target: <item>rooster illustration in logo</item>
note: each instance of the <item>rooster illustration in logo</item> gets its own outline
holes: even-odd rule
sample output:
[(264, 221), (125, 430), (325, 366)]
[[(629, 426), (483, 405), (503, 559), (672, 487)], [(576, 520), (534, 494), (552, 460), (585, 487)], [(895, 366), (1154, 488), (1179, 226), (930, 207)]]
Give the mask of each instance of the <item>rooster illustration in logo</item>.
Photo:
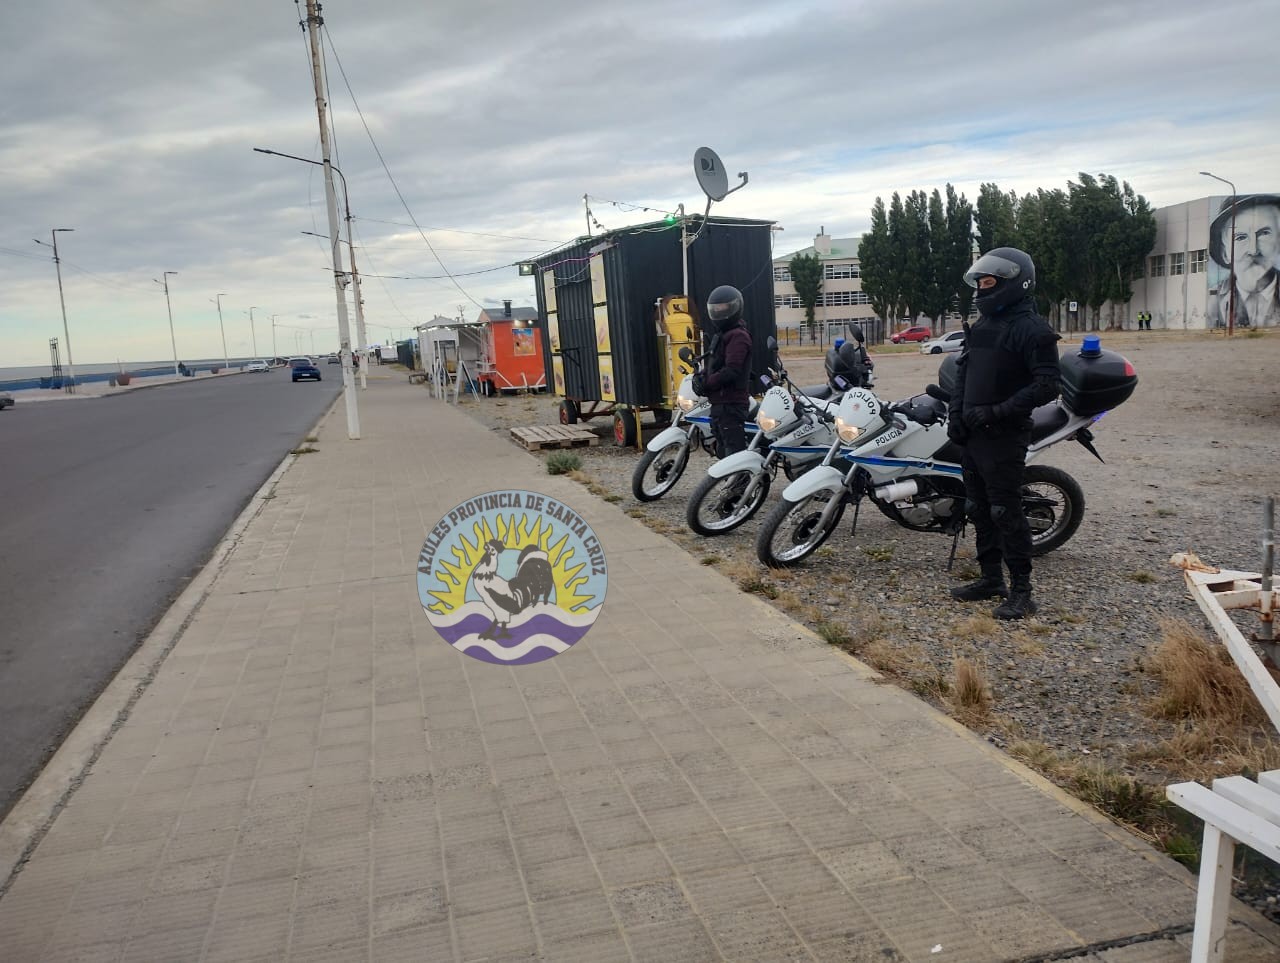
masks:
[(535, 545), (526, 546), (518, 555), (516, 576), (508, 581), (497, 574), (499, 557), (506, 546), (500, 539), (490, 539), (485, 545), (485, 552), (472, 571), (471, 582), (480, 599), (490, 611), (494, 623), (478, 637), (492, 640), (509, 637), (508, 624), (511, 618), (538, 602), (547, 602), (555, 588), (552, 568), (546, 553)]

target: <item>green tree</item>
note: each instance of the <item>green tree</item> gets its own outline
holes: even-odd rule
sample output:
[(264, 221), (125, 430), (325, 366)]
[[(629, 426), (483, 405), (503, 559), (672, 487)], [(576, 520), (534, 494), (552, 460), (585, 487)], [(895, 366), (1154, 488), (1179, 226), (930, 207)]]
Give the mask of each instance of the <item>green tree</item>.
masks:
[(973, 208), (962, 193), (958, 195), (951, 184), (946, 184), (945, 221), (946, 243), (937, 260), (939, 280), (940, 285), (951, 293), (956, 310), (966, 322), (972, 310), (973, 291), (963, 279), (964, 274), (972, 263), (973, 223)]
[(797, 254), (789, 261), (789, 268), (797, 294), (806, 313), (806, 324), (811, 334), (815, 321), (815, 308), (823, 285), (823, 268), (820, 258), (816, 254)]
[(1035, 194), (1023, 195), (1018, 208), (1018, 230), (1024, 249), (1035, 263), (1037, 276), (1036, 300), (1040, 310), (1058, 330), (1062, 330), (1062, 303), (1070, 294), (1076, 265), (1081, 257), (1081, 247), (1072, 227), (1068, 196), (1060, 189), (1048, 190), (1038, 189)]
[(1019, 246), (1016, 224), (1017, 195), (1013, 192), (1003, 193), (995, 183), (983, 183), (980, 188), (976, 209), (977, 233), (980, 251), (984, 253), (994, 248), (1004, 246)]
[(909, 242), (907, 236), (908, 228), (904, 226), (905, 218), (903, 201), (896, 191), (892, 196), (888, 214), (888, 256), (894, 270), (892, 291), (893, 299), (891, 303), (892, 315), (890, 322), (891, 327), (908, 315), (908, 300), (906, 291), (910, 283), (906, 267)]
[(940, 332), (945, 330), (945, 317), (953, 298), (953, 288), (948, 282), (946, 276), (946, 263), (949, 250), (949, 239), (944, 208), (940, 192), (935, 188), (928, 197), (927, 210), (928, 260), (925, 281), (923, 312), (929, 317)]
[(861, 238), (858, 251), (862, 290), (867, 296), (873, 310), (891, 329), (895, 318), (896, 288), (896, 272), (892, 257), (886, 208), (881, 198), (877, 197), (872, 209), (870, 231)]

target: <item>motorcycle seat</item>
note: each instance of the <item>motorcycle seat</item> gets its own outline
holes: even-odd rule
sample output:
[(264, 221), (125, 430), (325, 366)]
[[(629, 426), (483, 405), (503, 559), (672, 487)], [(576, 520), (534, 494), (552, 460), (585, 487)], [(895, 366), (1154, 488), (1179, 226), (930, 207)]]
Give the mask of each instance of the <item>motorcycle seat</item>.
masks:
[(798, 387), (798, 391), (812, 400), (825, 400), (830, 398), (834, 392), (832, 387), (826, 383), (821, 385), (804, 386)]
[(1060, 429), (1068, 423), (1070, 417), (1067, 411), (1060, 405), (1054, 402), (1035, 408), (1032, 413), (1032, 424), (1031, 439), (1033, 444), (1042, 440)]

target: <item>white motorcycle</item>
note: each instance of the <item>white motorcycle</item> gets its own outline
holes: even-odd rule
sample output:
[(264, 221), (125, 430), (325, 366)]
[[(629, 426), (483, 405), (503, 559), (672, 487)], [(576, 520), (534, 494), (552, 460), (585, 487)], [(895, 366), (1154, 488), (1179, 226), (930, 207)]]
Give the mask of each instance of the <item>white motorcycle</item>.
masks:
[[(787, 487), (780, 502), (762, 525), (756, 540), (757, 557), (766, 565), (777, 568), (794, 566), (818, 549), (835, 529), (849, 503), (855, 506), (854, 530), (862, 500), (866, 498), (888, 517), (907, 529), (952, 535), (952, 561), (966, 520), (960, 448), (946, 437), (948, 390), (931, 384), (925, 394), (894, 404), (886, 404), (869, 391), (857, 388), (845, 394), (835, 413), (835, 438), (821, 464)], [(1121, 356), (1098, 348), (1096, 336), (1089, 336), (1080, 355), (1061, 359), (1062, 397), (1034, 410), (1028, 462), (1061, 441), (1075, 440), (1101, 460), (1092, 443), (1091, 427), (1109, 410), (1129, 398), (1138, 381), (1132, 365)], [(1044, 555), (1066, 543), (1082, 523), (1085, 501), (1080, 486), (1068, 473), (1051, 466), (1027, 464), (1023, 489), (1023, 508), (1032, 531), (1032, 556)]]
[(755, 515), (768, 496), (773, 479), (780, 468), (789, 479), (795, 479), (822, 460), (834, 439), (833, 390), (829, 385), (800, 389), (791, 384), (780, 365), (773, 374), (756, 416), (757, 432), (746, 449), (716, 461), (691, 495), (687, 505), (686, 522), (694, 532), (706, 538), (731, 532)]

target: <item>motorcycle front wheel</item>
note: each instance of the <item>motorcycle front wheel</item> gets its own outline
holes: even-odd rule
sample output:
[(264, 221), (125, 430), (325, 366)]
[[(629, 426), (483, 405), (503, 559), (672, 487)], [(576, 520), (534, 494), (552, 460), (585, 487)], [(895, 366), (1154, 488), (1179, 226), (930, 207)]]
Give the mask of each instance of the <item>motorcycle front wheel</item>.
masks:
[[(782, 501), (771, 512), (762, 525), (756, 540), (757, 556), (762, 563), (772, 568), (786, 568), (794, 566), (817, 550), (837, 527), (844, 511), (843, 492), (823, 489), (797, 502)], [(841, 499), (824, 526), (820, 518), (832, 498)]]
[(675, 441), (656, 451), (646, 450), (637, 464), (632, 477), (632, 490), (635, 498), (643, 502), (656, 501), (669, 492), (681, 478), (688, 463), (691, 444), (687, 436), (683, 439)]
[(1022, 492), (1022, 507), (1031, 530), (1033, 558), (1044, 555), (1066, 543), (1074, 534), (1083, 520), (1085, 501), (1082, 489), (1072, 477), (1060, 469), (1043, 465), (1029, 465), (1025, 470)]
[[(699, 484), (690, 497), (686, 514), (687, 523), (694, 532), (704, 537), (713, 537), (732, 531), (751, 518), (767, 498), (772, 478), (767, 472), (758, 475), (750, 470), (741, 470), (720, 478), (708, 475)], [(758, 479), (750, 497), (743, 497), (754, 476)]]

